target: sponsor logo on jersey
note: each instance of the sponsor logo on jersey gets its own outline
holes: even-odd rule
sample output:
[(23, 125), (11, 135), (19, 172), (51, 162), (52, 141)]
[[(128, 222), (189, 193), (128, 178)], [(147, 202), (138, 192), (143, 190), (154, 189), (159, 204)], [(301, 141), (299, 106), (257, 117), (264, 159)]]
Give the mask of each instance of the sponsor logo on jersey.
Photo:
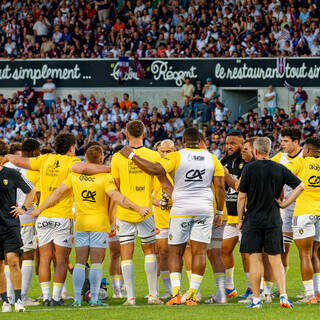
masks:
[(320, 187), (320, 176), (311, 176), (308, 180), (308, 186), (311, 187)]
[(136, 186), (135, 188), (137, 192), (144, 191), (145, 190), (145, 186)]
[(188, 156), (188, 161), (204, 161), (205, 159), (205, 157), (204, 156), (200, 156), (199, 154), (199, 156), (190, 154)]
[(304, 233), (304, 230), (301, 228), (300, 227), (299, 232), (301, 235)]
[(6, 179), (4, 179), (3, 182), (4, 185), (8, 185), (8, 180)]
[(239, 166), (239, 168), (241, 171), (244, 165), (244, 163), (242, 161)]
[(80, 181), (95, 182), (95, 177), (85, 176), (86, 175), (81, 175), (79, 178)]
[(173, 235), (171, 234), (169, 234), (169, 239), (172, 240), (173, 239)]
[(187, 181), (202, 182), (203, 180), (203, 175), (205, 174), (206, 170), (204, 169), (200, 170), (196, 169), (197, 170), (192, 169), (188, 171), (185, 176), (186, 179), (184, 180)]
[(96, 202), (96, 198), (95, 200), (96, 195), (96, 191), (84, 190), (83, 190), (81, 194), (82, 198), (83, 198), (82, 201), (95, 202)]
[(320, 166), (317, 164), (315, 163), (311, 164), (313, 163), (309, 164), (309, 169), (311, 170), (315, 170), (319, 171), (320, 170)]

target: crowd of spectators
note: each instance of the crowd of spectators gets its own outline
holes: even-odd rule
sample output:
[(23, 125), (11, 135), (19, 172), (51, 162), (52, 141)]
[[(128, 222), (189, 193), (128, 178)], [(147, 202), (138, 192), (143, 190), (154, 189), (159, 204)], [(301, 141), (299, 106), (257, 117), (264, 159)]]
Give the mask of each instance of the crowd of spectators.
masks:
[(94, 1), (76, 0), (2, 0), (0, 15), (0, 56), (14, 58), (117, 58), (121, 53), (127, 56), (152, 57), (263, 57), (283, 55), (292, 56), (320, 56), (319, 31), (320, 0), (312, 0), (193, 0), (98, 0)]
[[(168, 101), (165, 97), (158, 106), (150, 105), (147, 100), (141, 104), (131, 100), (129, 94), (124, 93), (122, 97), (114, 97), (112, 101), (105, 98), (97, 99), (92, 93), (88, 98), (82, 94), (76, 97), (69, 95), (63, 98), (55, 97), (55, 87), (52, 79), (48, 79), (42, 90), (43, 95), (36, 93), (27, 83), (22, 91), (15, 93), (10, 97), (5, 97), (0, 93), (0, 138), (10, 143), (22, 142), (24, 138), (32, 137), (38, 140), (45, 147), (52, 147), (56, 135), (61, 132), (72, 132), (77, 138), (77, 154), (82, 156), (84, 146), (90, 141), (95, 140), (102, 144), (107, 154), (112, 154), (114, 149), (118, 145), (126, 145), (125, 125), (128, 121), (140, 119), (146, 126), (144, 145), (151, 148), (158, 141), (168, 138), (174, 140), (178, 149), (182, 147), (182, 136), (186, 127), (193, 126), (202, 131), (206, 139), (207, 147), (220, 158), (223, 156), (226, 134), (235, 131), (241, 132), (245, 138), (260, 135), (267, 135), (273, 140), (274, 153), (280, 149), (280, 140), (279, 135), (281, 128), (291, 126), (301, 128), (304, 139), (311, 135), (320, 135), (320, 97), (316, 98), (311, 109), (306, 110), (307, 95), (301, 86), (293, 95), (293, 102), (288, 115), (284, 108), (274, 107), (271, 112), (266, 106), (261, 115), (251, 110), (246, 114), (234, 121), (230, 121), (231, 112), (219, 98), (211, 78), (207, 78), (204, 86), (199, 80), (195, 87), (187, 78), (185, 85), (180, 89), (184, 102), (181, 106), (175, 101)], [(303, 103), (297, 99), (298, 95), (306, 98)], [(274, 89), (270, 85), (269, 94)]]

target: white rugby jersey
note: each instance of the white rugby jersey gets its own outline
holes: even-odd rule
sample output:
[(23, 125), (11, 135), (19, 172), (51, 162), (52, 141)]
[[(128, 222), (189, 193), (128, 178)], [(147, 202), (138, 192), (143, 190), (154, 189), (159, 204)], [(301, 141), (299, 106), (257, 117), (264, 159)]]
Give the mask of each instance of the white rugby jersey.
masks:
[(214, 197), (212, 189), (213, 176), (224, 176), (224, 170), (219, 160), (212, 154), (205, 150), (199, 149), (191, 149), (187, 148), (170, 154), (158, 161), (171, 176), (172, 176), (174, 183), (172, 198), (173, 205), (170, 214), (171, 217), (178, 216), (213, 216), (213, 203)]
[[(35, 223), (35, 219), (31, 218), (31, 213), (34, 209), (34, 205), (33, 204), (25, 214), (19, 216), (20, 221), (20, 225), (31, 225)], [(10, 162), (8, 162), (3, 166), (17, 170), (21, 175), (27, 184), (32, 188), (34, 187), (32, 183), (27, 179), (27, 169), (16, 166)], [(24, 204), (26, 196), (22, 191), (22, 190), (18, 188), (17, 191), (17, 203), (18, 207), (20, 207)]]

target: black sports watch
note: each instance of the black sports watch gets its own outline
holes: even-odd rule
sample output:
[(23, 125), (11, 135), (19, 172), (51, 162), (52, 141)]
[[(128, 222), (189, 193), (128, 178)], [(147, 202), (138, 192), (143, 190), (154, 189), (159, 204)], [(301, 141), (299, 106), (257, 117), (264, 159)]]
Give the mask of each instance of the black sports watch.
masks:
[(23, 205), (21, 208), (26, 212), (28, 211), (27, 207)]

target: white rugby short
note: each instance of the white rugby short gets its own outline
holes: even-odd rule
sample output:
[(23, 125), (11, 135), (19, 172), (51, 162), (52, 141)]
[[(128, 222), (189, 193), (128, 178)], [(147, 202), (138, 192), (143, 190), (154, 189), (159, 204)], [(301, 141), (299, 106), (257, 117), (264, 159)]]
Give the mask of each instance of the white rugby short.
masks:
[(226, 225), (226, 221), (223, 221), (221, 226), (217, 228), (213, 228), (215, 227), (213, 225), (211, 239), (223, 239), (224, 230)]
[(169, 229), (167, 228), (156, 228), (156, 239), (168, 239)]
[(223, 239), (228, 239), (236, 237), (238, 237), (240, 242), (241, 236), (241, 232), (238, 230), (237, 225), (238, 224), (226, 224), (223, 233)]
[(25, 226), (21, 226), (20, 232), (22, 241), (23, 243), (23, 248), (22, 248), (24, 252), (29, 252), (27, 251), (35, 250), (37, 247), (37, 241), (35, 227), (34, 225), (27, 225)]
[(65, 247), (72, 248), (72, 242), (74, 229), (73, 226), (73, 220), (64, 218), (52, 218), (40, 216), (36, 221), (36, 230), (38, 238), (39, 244), (38, 242), (39, 247), (43, 246), (51, 242), (57, 245)]
[(293, 239), (295, 240), (302, 239), (315, 236), (314, 237), (314, 241), (320, 242), (320, 216), (308, 214), (305, 215), (293, 217)]
[(293, 232), (292, 224), (293, 214), (293, 210), (289, 209), (285, 208), (287, 209), (282, 209), (280, 210), (281, 214), (282, 222), (283, 222), (282, 227), (282, 232), (286, 232), (291, 233)]
[(100, 248), (107, 248), (108, 246), (108, 233), (104, 232), (92, 231), (78, 231), (74, 233), (75, 247), (81, 247)]
[(213, 221), (213, 216), (209, 216), (201, 217), (178, 217), (170, 218), (169, 223), (169, 228), (168, 245), (176, 245), (186, 243), (190, 240), (209, 244), (211, 241), (211, 237)]
[(151, 216), (140, 222), (134, 223), (118, 219), (116, 220), (117, 228), (117, 234), (119, 238), (120, 244), (130, 243), (135, 241), (136, 233), (140, 239), (142, 244), (147, 243), (153, 243), (155, 240), (155, 227), (154, 216)]

